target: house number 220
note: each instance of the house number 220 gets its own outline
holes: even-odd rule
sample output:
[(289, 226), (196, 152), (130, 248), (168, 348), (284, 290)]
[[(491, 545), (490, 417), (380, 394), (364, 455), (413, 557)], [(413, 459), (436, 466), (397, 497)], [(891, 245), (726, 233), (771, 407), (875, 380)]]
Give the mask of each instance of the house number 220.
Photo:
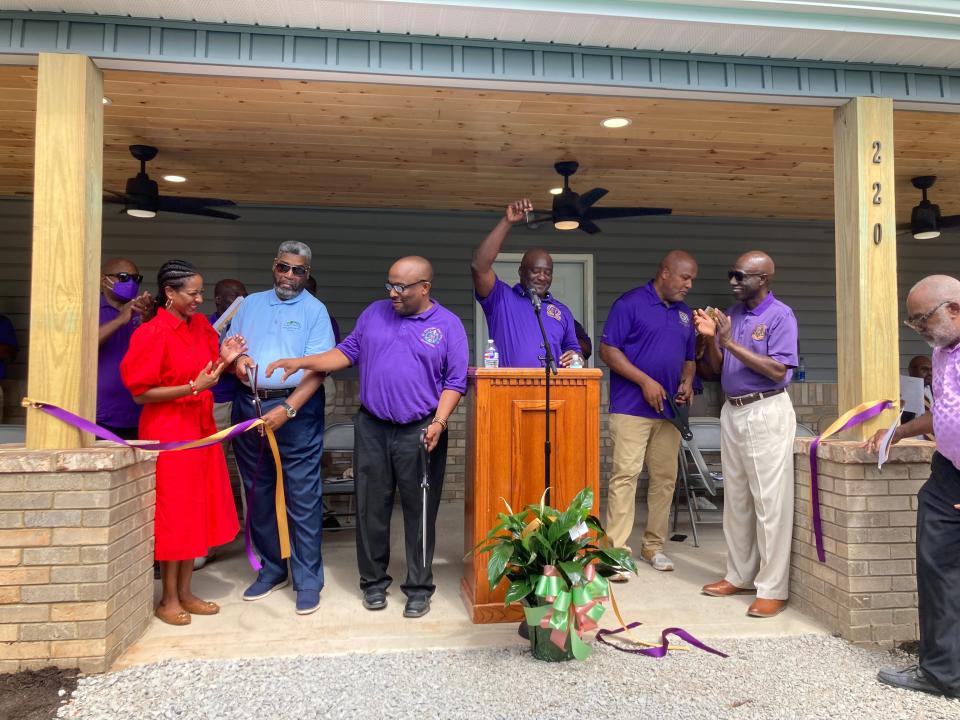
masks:
[[(872, 164), (881, 164), (881, 141), (876, 140), (872, 142)], [(872, 203), (879, 206), (882, 202), (881, 191), (882, 187), (880, 182), (873, 182), (872, 187), (873, 192)], [(882, 241), (882, 227), (880, 223), (875, 223), (873, 230), (873, 241), (878, 246)]]

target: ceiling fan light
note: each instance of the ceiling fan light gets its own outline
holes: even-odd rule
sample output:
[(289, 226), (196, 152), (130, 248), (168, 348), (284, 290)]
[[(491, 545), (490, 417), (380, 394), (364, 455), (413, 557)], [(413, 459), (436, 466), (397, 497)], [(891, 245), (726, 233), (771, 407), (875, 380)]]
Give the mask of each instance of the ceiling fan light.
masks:
[(141, 218), (154, 218), (157, 213), (153, 210), (137, 208), (126, 208), (126, 214), (134, 217)]
[(559, 219), (554, 222), (555, 229), (565, 231), (578, 229), (580, 225), (579, 221), (574, 219)]
[(563, 187), (554, 187), (549, 190), (550, 195), (558, 195), (562, 194), (563, 190)]
[(914, 232), (912, 236), (917, 240), (927, 240), (934, 239), (940, 236), (941, 232), (938, 230), (927, 230), (929, 231)]

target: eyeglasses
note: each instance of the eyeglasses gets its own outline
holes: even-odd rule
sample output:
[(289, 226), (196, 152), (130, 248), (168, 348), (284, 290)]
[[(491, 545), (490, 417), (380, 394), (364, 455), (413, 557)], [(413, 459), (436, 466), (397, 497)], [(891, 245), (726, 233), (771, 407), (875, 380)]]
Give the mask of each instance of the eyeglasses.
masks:
[(942, 307), (953, 302), (950, 300), (946, 300), (941, 302), (925, 313), (921, 315), (908, 318), (904, 322), (903, 324), (917, 332), (921, 332), (926, 329), (926, 326), (930, 318)]
[(397, 283), (397, 284), (388, 282), (383, 285), (389, 294), (389, 292), (395, 292), (398, 294), (402, 294), (405, 290), (418, 284), (431, 282), (429, 280), (423, 279), (405, 285)]
[(309, 271), (309, 266), (303, 265), (290, 265), (279, 261), (274, 263), (274, 269), (281, 274), (287, 274), (291, 272), (297, 277), (305, 277)]
[(735, 279), (738, 283), (742, 283), (746, 277), (753, 277), (766, 276), (768, 273), (751, 273), (745, 272), (738, 270), (729, 270), (728, 273), (728, 279)]
[(117, 273), (107, 273), (106, 276), (115, 278), (121, 282), (125, 282), (132, 280), (138, 284), (142, 283), (144, 277), (140, 274), (133, 274), (125, 272), (119, 272)]

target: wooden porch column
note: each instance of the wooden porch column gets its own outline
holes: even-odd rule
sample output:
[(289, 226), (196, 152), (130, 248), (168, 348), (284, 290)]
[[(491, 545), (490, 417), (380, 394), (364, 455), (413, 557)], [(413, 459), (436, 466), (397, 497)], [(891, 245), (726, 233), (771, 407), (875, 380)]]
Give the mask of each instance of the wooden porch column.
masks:
[[(31, 398), (56, 404), (91, 420), (95, 418), (96, 402), (98, 310), (97, 303), (101, 240), (103, 131), (102, 74), (87, 57), (80, 54), (39, 54), (36, 122), (28, 391)], [(68, 449), (90, 444), (92, 438), (36, 411), (27, 411), (26, 444), (30, 449)]]
[[(884, 399), (899, 400), (899, 376), (898, 315), (894, 187), (893, 108), (892, 99), (857, 97), (834, 111), (834, 151), (839, 409), (841, 413), (865, 401)], [(893, 411), (888, 412), (852, 431), (854, 438), (863, 439), (893, 421)]]

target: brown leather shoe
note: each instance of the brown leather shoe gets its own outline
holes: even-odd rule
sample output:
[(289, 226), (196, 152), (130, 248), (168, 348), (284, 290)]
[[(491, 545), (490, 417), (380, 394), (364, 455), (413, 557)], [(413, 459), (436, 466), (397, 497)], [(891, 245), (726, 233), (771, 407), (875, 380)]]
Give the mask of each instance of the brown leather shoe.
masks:
[(703, 594), (716, 597), (724, 597), (739, 594), (751, 594), (755, 592), (754, 590), (735, 586), (724, 579), (714, 583), (703, 586), (701, 590)]
[(787, 604), (786, 600), (769, 599), (757, 598), (749, 607), (747, 611), (748, 616), (763, 618), (773, 617), (781, 612), (786, 608)]

